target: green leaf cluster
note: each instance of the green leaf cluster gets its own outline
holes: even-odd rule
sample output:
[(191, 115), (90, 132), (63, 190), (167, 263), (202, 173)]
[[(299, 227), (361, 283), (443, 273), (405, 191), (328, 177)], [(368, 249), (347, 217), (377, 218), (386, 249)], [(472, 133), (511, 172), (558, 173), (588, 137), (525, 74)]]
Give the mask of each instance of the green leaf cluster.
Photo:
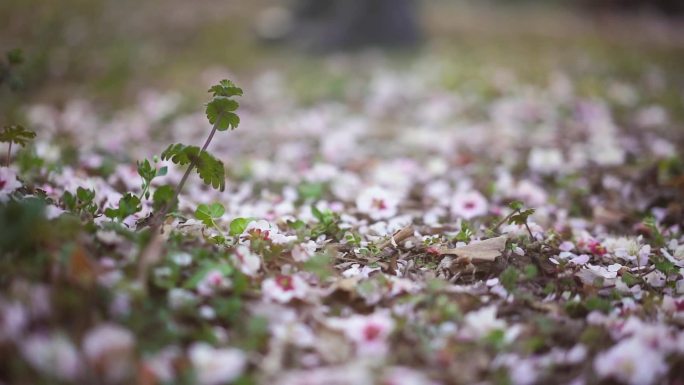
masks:
[(469, 242), (472, 237), (474, 234), (472, 227), (472, 226), (468, 221), (464, 221), (461, 223), (461, 227), (458, 233), (455, 237), (454, 240), (458, 242)]
[(526, 224), (529, 217), (530, 216), (535, 212), (535, 209), (526, 209), (528, 210), (520, 211), (516, 214), (512, 215), (509, 220), (510, 225), (511, 224), (522, 225)]
[(66, 190), (62, 196), (62, 202), (65, 208), (73, 213), (83, 216), (86, 215), (92, 217), (94, 217), (99, 207), (95, 201), (95, 191), (81, 187), (78, 187), (75, 195)]
[(142, 162), (137, 162), (137, 170), (142, 179), (142, 192), (140, 196), (149, 199), (150, 191), (149, 191), (152, 180), (157, 177), (166, 175), (168, 171), (168, 167), (165, 166), (158, 169), (154, 166), (146, 159)]
[(651, 238), (654, 246), (658, 248), (665, 246), (666, 242), (664, 237), (657, 224), (655, 217), (651, 216), (647, 216), (649, 217), (644, 218), (643, 223), (644, 226), (649, 229)]
[(339, 215), (329, 210), (320, 210), (313, 204), (311, 208), (313, 216), (320, 222), (311, 230), (311, 237), (315, 238), (321, 235), (325, 234), (337, 239), (344, 235), (338, 225), (339, 221)]
[[(213, 128), (202, 148), (181, 143), (171, 144), (161, 154), (161, 160), (170, 160), (176, 165), (188, 167), (186, 173), (177, 186), (163, 186), (156, 189), (152, 195), (154, 214), (139, 223), (153, 226), (158, 226), (170, 211), (177, 207), (177, 198), (187, 180), (188, 175), (194, 169), (205, 184), (221, 191), (225, 191), (225, 168), (223, 162), (213, 155), (206, 151), (217, 131), (224, 131), (236, 128), (241, 121), (235, 112), (240, 104), (232, 98), (243, 95), (243, 91), (229, 80), (223, 80), (208, 90), (212, 95), (212, 99), (206, 104), (206, 115)], [(122, 219), (131, 214), (140, 211), (141, 200), (150, 198), (151, 193), (150, 188), (152, 180), (156, 177), (166, 175), (167, 167), (156, 168), (157, 159), (155, 156), (154, 165), (146, 159), (137, 163), (137, 170), (142, 180), (141, 194), (136, 198), (130, 192), (120, 201), (119, 208), (106, 210), (105, 215), (111, 218)], [(213, 220), (220, 207), (221, 215), (224, 211), (222, 206), (216, 204), (209, 206), (200, 206), (195, 214), (201, 220), (209, 226), (217, 227)], [(220, 243), (225, 241), (221, 235)]]
[(242, 96), (243, 92), (241, 88), (237, 87), (234, 83), (228, 80), (223, 80), (218, 84), (211, 87), (209, 91), (213, 96), (212, 100), (206, 104), (206, 115), (210, 123), (216, 126), (218, 131), (225, 131), (228, 129), (234, 129), (240, 124), (240, 118), (235, 112), (240, 104), (231, 97), (236, 96)]
[(118, 208), (109, 208), (105, 210), (105, 216), (109, 218), (116, 219), (121, 221), (127, 217), (138, 212), (142, 210), (140, 198), (130, 193), (128, 193), (119, 200)]

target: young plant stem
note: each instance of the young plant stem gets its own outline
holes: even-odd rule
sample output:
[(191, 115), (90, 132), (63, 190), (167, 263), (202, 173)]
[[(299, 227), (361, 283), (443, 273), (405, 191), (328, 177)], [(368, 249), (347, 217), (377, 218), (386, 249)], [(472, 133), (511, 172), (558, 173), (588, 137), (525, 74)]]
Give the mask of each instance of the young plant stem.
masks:
[[(171, 201), (161, 209), (158, 213), (154, 214), (154, 217), (151, 222), (151, 226), (155, 232), (161, 224), (171, 208), (176, 204), (179, 196), (186, 182), (197, 163), (197, 158), (192, 159), (187, 169), (175, 190), (174, 195)], [(205, 151), (206, 151), (214, 136), (218, 128), (219, 123), (221, 119), (220, 115), (216, 118), (216, 122), (213, 126), (211, 131), (198, 155)]]
[(520, 211), (516, 209), (501, 220), (496, 224), (494, 228), (494, 232), (498, 232), (499, 227), (509, 220), (512, 216), (519, 212)]
[[(516, 209), (496, 224), (494, 228), (494, 232), (497, 233), (499, 228), (502, 224), (506, 222), (514, 215), (520, 213), (520, 209)], [(535, 240), (532, 232), (527, 222), (527, 218), (525, 218), (525, 222), (524, 224), (527, 231), (529, 235), (531, 240)]]
[(8, 144), (8, 148), (6, 160), (6, 167), (8, 167), (10, 166), (11, 156), (12, 143), (11, 140)]
[(527, 230), (531, 240), (532, 240), (533, 242), (534, 238), (533, 234), (527, 222), (527, 218), (525, 221), (525, 226)]

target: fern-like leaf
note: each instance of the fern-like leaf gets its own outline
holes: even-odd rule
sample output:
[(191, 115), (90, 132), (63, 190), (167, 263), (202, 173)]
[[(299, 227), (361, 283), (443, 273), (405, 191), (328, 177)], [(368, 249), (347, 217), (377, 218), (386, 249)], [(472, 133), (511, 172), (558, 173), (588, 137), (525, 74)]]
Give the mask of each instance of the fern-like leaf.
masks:
[(212, 86), (208, 91), (213, 94), (214, 97), (221, 96), (225, 97), (238, 96), (243, 96), (243, 90), (237, 86), (231, 81), (225, 79), (220, 81), (218, 85)]
[(162, 160), (170, 160), (174, 163), (182, 166), (190, 164), (192, 160), (197, 158), (197, 155), (200, 151), (199, 147), (195, 146), (188, 146), (179, 143), (170, 145), (166, 150), (162, 152), (161, 157)]
[(223, 162), (217, 159), (212, 155), (205, 151), (202, 151), (197, 164), (197, 171), (200, 176), (207, 185), (211, 185), (213, 188), (221, 191), (225, 191), (225, 168)]
[(197, 172), (204, 183), (222, 191), (225, 189), (225, 170), (223, 162), (222, 162), (206, 151), (201, 151), (197, 146), (186, 146), (182, 144), (171, 144), (161, 155), (161, 160), (170, 160), (174, 163), (182, 166), (194, 163)]
[(31, 140), (36, 137), (36, 133), (27, 129), (20, 125), (12, 125), (8, 126), (5, 126), (3, 130), (0, 133), (0, 142), (10, 143), (14, 143), (19, 145), (24, 146)]

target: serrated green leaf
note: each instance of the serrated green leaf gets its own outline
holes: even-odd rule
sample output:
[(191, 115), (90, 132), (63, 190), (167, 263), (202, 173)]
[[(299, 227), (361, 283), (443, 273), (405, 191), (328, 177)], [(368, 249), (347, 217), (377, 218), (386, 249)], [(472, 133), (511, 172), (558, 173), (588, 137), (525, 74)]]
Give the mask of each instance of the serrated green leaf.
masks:
[(219, 82), (219, 84), (212, 86), (208, 91), (213, 94), (214, 97), (219, 96), (227, 97), (236, 96), (243, 96), (243, 90), (235, 85), (232, 81), (224, 79)]
[(224, 192), (225, 186), (225, 169), (223, 163), (212, 155), (205, 151), (200, 151), (199, 147), (193, 146), (186, 146), (182, 144), (171, 144), (161, 155), (162, 160), (170, 160), (174, 163), (180, 165), (187, 165), (194, 162), (196, 167), (196, 171), (205, 184), (210, 185), (214, 188)]
[(36, 133), (27, 129), (20, 125), (12, 125), (8, 126), (5, 126), (3, 130), (0, 133), (0, 142), (9, 143), (14, 143), (19, 145), (24, 146), (31, 140), (36, 137)]
[(230, 128), (234, 129), (239, 125), (240, 121), (239, 117), (233, 112), (239, 107), (239, 103), (224, 96), (217, 96), (207, 104), (206, 111), (206, 115), (210, 123), (216, 126), (218, 131), (224, 131)]
[(181, 165), (181, 166), (190, 164), (192, 160), (197, 158), (200, 148), (196, 146), (187, 146), (179, 143), (177, 144), (171, 144), (167, 149), (162, 152), (161, 157), (162, 160), (171, 160), (175, 164)]
[(105, 216), (109, 217), (109, 218), (122, 220), (129, 216), (138, 212), (142, 210), (142, 206), (138, 197), (130, 193), (128, 193), (119, 200), (119, 205), (117, 209), (109, 208), (105, 210)]
[(222, 162), (214, 157), (206, 151), (200, 153), (200, 156), (196, 166), (197, 171), (201, 178), (207, 185), (211, 185), (212, 187), (221, 191), (225, 191), (225, 168)]
[(518, 225), (524, 225), (527, 221), (529, 216), (533, 214), (535, 211), (535, 209), (528, 209), (512, 216), (509, 220), (510, 223)]

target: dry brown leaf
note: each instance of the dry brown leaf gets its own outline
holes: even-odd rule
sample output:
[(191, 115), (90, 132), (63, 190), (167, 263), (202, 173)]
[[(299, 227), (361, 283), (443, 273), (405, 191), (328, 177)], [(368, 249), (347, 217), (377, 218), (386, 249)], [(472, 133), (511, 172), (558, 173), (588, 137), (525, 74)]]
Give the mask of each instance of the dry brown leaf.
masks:
[(443, 255), (455, 255), (458, 257), (457, 261), (462, 262), (490, 262), (495, 260), (499, 256), (500, 256), (506, 245), (507, 237), (506, 235), (473, 243), (465, 246), (449, 249), (444, 249), (439, 252)]

